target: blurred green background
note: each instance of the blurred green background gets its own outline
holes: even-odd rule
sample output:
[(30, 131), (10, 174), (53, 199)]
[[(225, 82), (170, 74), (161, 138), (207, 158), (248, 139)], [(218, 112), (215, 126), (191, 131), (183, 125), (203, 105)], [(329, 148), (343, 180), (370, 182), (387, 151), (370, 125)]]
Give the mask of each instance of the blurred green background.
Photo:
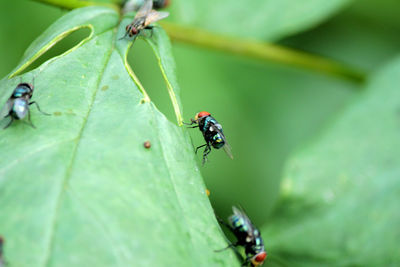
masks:
[[(342, 78), (328, 76), (316, 72), (275, 63), (270, 63), (201, 48), (182, 43), (173, 43), (178, 78), (182, 91), (181, 96), (184, 109), (184, 118), (187, 122), (198, 112), (204, 110), (210, 112), (222, 125), (235, 157), (233, 161), (226, 156), (223, 151), (212, 151), (207, 164), (201, 168), (213, 206), (222, 218), (230, 214), (232, 205), (242, 204), (258, 226), (267, 223), (279, 197), (281, 178), (286, 159), (299, 146), (311, 140), (360, 92), (362, 85)], [(357, 0), (344, 7), (335, 15), (307, 31), (277, 41), (278, 44), (324, 56), (358, 67), (368, 72), (372, 72), (397, 55), (400, 49), (400, 22), (399, 18), (400, 2), (395, 0)], [(3, 77), (13, 69), (30, 43), (54, 21), (66, 12), (61, 9), (30, 1), (0, 1), (0, 76)], [(175, 121), (172, 106), (154, 56), (149, 47), (140, 39), (134, 46), (129, 55), (130, 64), (158, 107), (171, 121)], [(86, 32), (78, 32), (64, 40), (40, 60), (59, 54), (75, 44), (84, 36)], [(190, 131), (194, 146), (203, 144), (201, 133), (196, 128)], [(200, 152), (198, 157), (200, 165), (201, 156)]]

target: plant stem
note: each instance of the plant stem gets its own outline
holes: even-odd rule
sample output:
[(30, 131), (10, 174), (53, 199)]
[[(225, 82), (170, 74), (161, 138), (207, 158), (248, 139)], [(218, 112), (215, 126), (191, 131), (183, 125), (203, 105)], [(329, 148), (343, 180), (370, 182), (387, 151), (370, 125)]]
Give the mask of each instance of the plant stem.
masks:
[(347, 79), (360, 83), (366, 80), (366, 73), (353, 67), (337, 62), (333, 60), (303, 52), (273, 44), (252, 40), (246, 40), (238, 38), (224, 36), (197, 29), (190, 27), (185, 27), (174, 23), (166, 22), (160, 22), (160, 24), (167, 32), (172, 40), (188, 43), (199, 46), (224, 51), (243, 56), (250, 57), (267, 61), (272, 61), (288, 65), (304, 68)]
[[(284, 64), (312, 70), (361, 83), (366, 80), (366, 73), (359, 69), (330, 59), (270, 43), (262, 42), (254, 40), (248, 40), (211, 33), (203, 30), (190, 27), (186, 27), (175, 23), (167, 22), (161, 22), (161, 24), (168, 33), (172, 40), (193, 44), (202, 47), (206, 47), (218, 50), (225, 51), (235, 54), (262, 60), (267, 61), (272, 61)], [(93, 1), (71, 0), (34, 0), (36, 1), (68, 9), (97, 5), (98, 6), (107, 6), (113, 8), (120, 12), (120, 5), (124, 0), (110, 0), (110, 3), (106, 3)]]
[(118, 11), (119, 12), (120, 11), (120, 7), (117, 3), (122, 1), (120, 0), (115, 0), (111, 1), (114, 3), (108, 3), (92, 1), (72, 0), (35, 0), (35, 1), (67, 9), (71, 9), (90, 6), (104, 6), (112, 8)]

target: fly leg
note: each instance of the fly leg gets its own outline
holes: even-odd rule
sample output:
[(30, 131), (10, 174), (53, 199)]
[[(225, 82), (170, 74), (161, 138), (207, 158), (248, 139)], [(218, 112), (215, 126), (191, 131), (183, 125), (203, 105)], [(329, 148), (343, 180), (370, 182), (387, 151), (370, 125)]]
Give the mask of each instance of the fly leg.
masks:
[(230, 248), (234, 248), (232, 249), (236, 250), (236, 248), (238, 245), (237, 243), (233, 244), (234, 243), (230, 243), (228, 246), (222, 249), (216, 250), (213, 251), (216, 252), (221, 252), (226, 250)]
[(214, 250), (214, 252), (221, 252), (226, 250), (230, 248), (232, 248), (234, 251), (236, 255), (239, 259), (241, 261), (243, 261), (247, 264), (247, 260), (246, 258), (245, 262), (242, 256), (236, 247), (240, 245), (237, 243), (231, 243), (228, 241), (226, 241), (230, 244), (225, 248), (217, 250)]
[(153, 29), (155, 26), (148, 25), (148, 26), (144, 28), (147, 29), (151, 31), (150, 38), (152, 38), (153, 34)]
[(139, 33), (135, 35), (132, 41), (132, 44), (135, 42), (140, 33), (139, 31)]
[(205, 144), (203, 145), (202, 145), (196, 148), (195, 153), (196, 155), (198, 150), (198, 149), (208, 145), (209, 144)]
[(34, 104), (35, 104), (39, 112), (40, 112), (44, 115), (50, 116), (52, 114), (49, 114), (45, 112), (42, 111), (39, 106), (37, 102), (35, 101), (33, 101), (29, 103), (29, 105)]
[(181, 122), (185, 125), (190, 125), (197, 124), (195, 126), (191, 127), (186, 127), (189, 128), (195, 128), (199, 127), (198, 122), (198, 120), (191, 119), (191, 123)]
[[(192, 120), (191, 123), (181, 122), (185, 125), (187, 125), (191, 126), (192, 127), (186, 127), (189, 128), (198, 128), (199, 126), (197, 123), (196, 121)], [(198, 125), (193, 126), (190, 125), (194, 125), (192, 124), (196, 124)]]
[(126, 32), (125, 35), (118, 39), (119, 40), (125, 39), (125, 38), (129, 33), (130, 32)]
[[(236, 255), (240, 260), (240, 261), (244, 261), (244, 259), (236, 247), (240, 245), (238, 241), (235, 243), (231, 243), (230, 241), (226, 239), (229, 245), (225, 248), (217, 250), (214, 251), (216, 252), (220, 252), (225, 250), (231, 248), (233, 249)], [(231, 225), (230, 225), (223, 220), (221, 218), (216, 215), (215, 215), (219, 223), (225, 226), (226, 227), (233, 233), (234, 231)]]
[(28, 122), (22, 121), (25, 123), (29, 125), (33, 128), (36, 129), (36, 128), (33, 124), (31, 120), (30, 110), (28, 108)]
[(206, 147), (203, 153), (203, 160), (202, 164), (204, 167), (204, 165), (207, 160), (207, 155), (211, 152), (211, 148), (209, 144), (207, 142)]
[(250, 257), (246, 257), (246, 258), (242, 264), (241, 266), (244, 267), (248, 266), (249, 262), (250, 264), (250, 260), (251, 258)]
[(222, 219), (220, 217), (216, 216), (217, 219), (219, 223), (223, 225), (229, 229), (232, 233), (234, 233), (234, 229), (227, 223)]

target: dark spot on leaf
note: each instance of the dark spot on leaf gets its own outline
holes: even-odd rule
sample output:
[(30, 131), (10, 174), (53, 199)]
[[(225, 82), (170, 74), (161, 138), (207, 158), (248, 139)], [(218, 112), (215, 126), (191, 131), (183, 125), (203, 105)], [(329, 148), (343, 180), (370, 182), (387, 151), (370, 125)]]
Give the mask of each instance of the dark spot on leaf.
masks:
[(143, 144), (146, 149), (148, 149), (152, 146), (151, 145), (150, 141), (145, 141), (144, 144)]
[(104, 85), (101, 89), (102, 91), (106, 91), (109, 87), (108, 85)]
[(57, 111), (53, 113), (55, 116), (60, 116), (63, 114), (61, 112)]
[(117, 75), (115, 75), (113, 76), (112, 77), (113, 80), (118, 80), (119, 78), (119, 76)]

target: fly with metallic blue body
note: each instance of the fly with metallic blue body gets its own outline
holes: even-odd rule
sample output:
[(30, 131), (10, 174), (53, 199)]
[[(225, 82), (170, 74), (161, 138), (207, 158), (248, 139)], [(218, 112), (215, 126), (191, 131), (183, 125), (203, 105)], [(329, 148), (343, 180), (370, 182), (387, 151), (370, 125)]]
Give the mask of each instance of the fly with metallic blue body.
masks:
[(203, 154), (203, 166), (207, 159), (208, 154), (211, 152), (211, 147), (218, 149), (223, 148), (229, 157), (233, 158), (229, 144), (227, 142), (221, 126), (208, 112), (203, 111), (196, 114), (195, 119), (191, 119), (191, 123), (185, 123), (189, 125), (197, 124), (189, 128), (197, 128), (201, 131), (206, 142), (207, 143), (196, 148), (196, 154), (199, 148), (205, 147)]
[(21, 120), (28, 115), (28, 123), (31, 127), (36, 128), (31, 121), (30, 114), (29, 105), (35, 104), (37, 108), (42, 114), (47, 115), (51, 115), (44, 112), (42, 112), (37, 102), (30, 100), (33, 94), (34, 88), (32, 84), (26, 83), (20, 83), (16, 87), (11, 96), (6, 103), (6, 104), (0, 114), (2, 118), (10, 118), (9, 123), (2, 129), (5, 129), (11, 125), (14, 120)]
[(241, 266), (248, 266), (249, 264), (253, 267), (262, 265), (268, 254), (265, 251), (263, 240), (260, 232), (252, 223), (248, 217), (243, 210), (233, 207), (233, 214), (229, 218), (229, 223), (224, 222), (223, 220), (219, 219), (220, 223), (224, 225), (234, 234), (237, 239), (237, 242), (229, 245), (228, 247), (218, 251), (222, 251), (228, 248), (235, 248), (238, 246), (242, 246), (245, 250), (246, 258)]

